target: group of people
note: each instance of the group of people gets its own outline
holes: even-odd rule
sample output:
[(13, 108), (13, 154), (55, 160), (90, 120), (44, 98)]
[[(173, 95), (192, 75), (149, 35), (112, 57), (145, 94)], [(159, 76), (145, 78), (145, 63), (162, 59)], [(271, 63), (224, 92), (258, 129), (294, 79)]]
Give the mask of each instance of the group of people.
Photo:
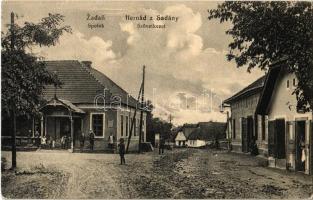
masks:
[[(88, 136), (89, 140), (89, 142), (90, 146), (89, 144), (90, 150), (92, 150), (93, 152), (94, 148), (95, 135), (93, 131), (93, 130), (90, 129)], [(85, 145), (85, 138), (86, 140), (84, 133), (80, 131), (79, 132), (79, 136), (80, 146), (80, 150), (82, 151)]]

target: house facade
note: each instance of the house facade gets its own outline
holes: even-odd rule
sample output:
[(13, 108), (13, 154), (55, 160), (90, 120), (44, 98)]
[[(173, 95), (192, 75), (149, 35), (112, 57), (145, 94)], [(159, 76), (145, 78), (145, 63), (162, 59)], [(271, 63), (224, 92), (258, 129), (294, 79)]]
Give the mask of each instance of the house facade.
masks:
[(175, 139), (175, 146), (180, 147), (184, 147), (187, 143), (187, 139), (182, 131), (179, 131), (176, 136)]
[[(45, 61), (47, 70), (57, 75), (62, 84), (60, 88), (49, 85), (43, 90), (43, 97), (48, 101), (40, 107), (41, 115), (33, 118), (31, 123), (30, 130), (33, 137), (38, 133), (42, 139), (44, 137), (55, 141), (55, 148), (61, 147), (61, 138), (66, 135), (69, 139), (69, 143), (68, 148), (74, 151), (80, 148), (79, 136), (83, 133), (85, 137), (85, 141), (84, 148), (88, 149), (90, 144), (88, 135), (91, 129), (95, 133), (94, 150), (104, 151), (109, 150), (109, 136), (113, 137), (113, 145), (116, 150), (119, 138), (124, 138), (126, 144), (127, 144), (130, 132), (132, 121), (134, 119), (134, 123), (132, 133), (129, 150), (134, 151), (138, 149), (139, 139), (140, 110), (137, 109), (136, 116), (133, 118), (136, 109), (139, 103), (124, 90), (106, 76), (92, 67), (92, 63), (88, 61), (80, 62), (76, 60), (63, 60), (59, 61)], [(146, 111), (144, 111), (142, 125), (142, 142), (146, 142)]]
[(260, 124), (265, 124), (265, 127), (259, 126), (259, 131), (264, 132), (268, 139), (268, 156), (270, 166), (280, 168), (303, 172), (307, 174), (313, 174), (313, 149), (312, 112), (304, 112), (297, 110), (297, 100), (293, 92), (297, 85), (297, 79), (295, 75), (284, 70), (284, 62), (279, 62), (271, 67), (269, 71), (261, 97), (256, 111)]
[(253, 140), (257, 142), (259, 149), (263, 154), (267, 154), (267, 143), (266, 138), (258, 134), (257, 130), (257, 125), (255, 113), (259, 98), (263, 88), (265, 79), (265, 76), (263, 76), (240, 91), (231, 97), (227, 99), (223, 102), (224, 106), (229, 106), (231, 115), (230, 116), (230, 122), (228, 128), (231, 129), (227, 131), (231, 134), (231, 145), (233, 151), (242, 152), (250, 152), (249, 145)]
[(187, 138), (187, 146), (190, 147), (203, 147), (212, 143), (217, 139), (217, 140), (221, 140), (226, 138), (226, 123), (220, 122), (199, 122), (198, 124), (198, 128), (192, 131), (188, 137)]

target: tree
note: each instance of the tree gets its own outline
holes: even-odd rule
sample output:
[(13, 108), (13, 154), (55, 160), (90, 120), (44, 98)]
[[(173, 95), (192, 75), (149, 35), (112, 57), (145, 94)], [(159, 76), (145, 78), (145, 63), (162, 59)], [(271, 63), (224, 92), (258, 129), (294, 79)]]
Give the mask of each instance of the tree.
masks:
[(2, 33), (2, 39), (1, 37), (2, 47), (1, 54), (2, 58), (1, 62), (2, 66), (2, 92), (1, 90), (2, 98), (2, 117), (8, 117), (12, 118), (13, 127), (12, 158), (12, 168), (16, 168), (16, 151), (15, 147), (16, 117), (21, 116), (30, 116), (38, 113), (38, 106), (43, 102), (42, 91), (46, 85), (51, 84), (60, 85), (60, 83), (55, 75), (50, 73), (46, 70), (44, 62), (41, 62), (39, 57), (31, 53), (31, 49), (34, 45), (45, 46), (51, 46), (56, 44), (60, 36), (65, 32), (71, 32), (71, 28), (68, 26), (60, 26), (64, 19), (64, 16), (57, 14), (49, 14), (49, 16), (44, 18), (37, 24), (29, 22), (25, 22), (24, 26), (20, 26), (14, 23), (14, 15), (12, 12), (10, 28), (7, 33)]
[(256, 1), (238, 2), (229, 1), (221, 4), (215, 9), (209, 10), (208, 20), (219, 19), (220, 23), (231, 22), (233, 26), (225, 33), (232, 36), (233, 40), (229, 45), (229, 52), (226, 57), (229, 61), (234, 60), (238, 67), (247, 66), (248, 71), (255, 67), (258, 67), (266, 71), (271, 64), (278, 61), (285, 61), (284, 67), (287, 71), (295, 73), (299, 83), (293, 93), (297, 96), (298, 108), (307, 111), (312, 110), (313, 106), (313, 12), (313, 2), (284, 2), (280, 1), (274, 2), (260, 2)]

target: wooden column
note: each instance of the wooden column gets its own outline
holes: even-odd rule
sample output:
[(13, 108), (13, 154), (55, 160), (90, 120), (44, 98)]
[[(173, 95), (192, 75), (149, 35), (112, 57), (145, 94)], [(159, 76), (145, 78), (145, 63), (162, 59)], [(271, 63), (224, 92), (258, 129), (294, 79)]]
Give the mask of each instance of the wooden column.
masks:
[(41, 133), (40, 132), (41, 136), (42, 137), (43, 137), (44, 127), (44, 119), (42, 114), (41, 119), (41, 131), (40, 129)]
[(70, 118), (71, 132), (71, 152), (73, 152), (74, 146), (73, 147), (74, 139), (74, 121), (72, 116), (72, 112), (70, 112)]

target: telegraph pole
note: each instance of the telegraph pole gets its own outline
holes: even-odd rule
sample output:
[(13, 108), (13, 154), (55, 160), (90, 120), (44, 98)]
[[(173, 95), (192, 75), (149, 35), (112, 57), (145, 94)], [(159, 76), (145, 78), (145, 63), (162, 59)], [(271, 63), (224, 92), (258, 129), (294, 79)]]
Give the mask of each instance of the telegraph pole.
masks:
[(139, 134), (139, 140), (138, 153), (142, 152), (141, 151), (141, 146), (142, 134), (143, 118), (144, 96), (144, 90), (145, 74), (145, 66), (143, 66), (143, 76), (141, 88), (142, 88), (141, 93), (141, 106), (140, 119)]
[[(15, 169), (16, 167), (16, 110), (14, 107), (13, 112), (13, 126), (12, 141), (11, 140), (12, 148), (12, 169)], [(11, 51), (11, 64), (13, 65), (14, 50), (14, 46), (15, 40), (14, 42), (15, 37), (14, 28), (14, 14), (15, 13), (11, 12), (11, 45), (10, 43)]]
[[(131, 121), (130, 133), (128, 139), (126, 150), (126, 153), (128, 153), (129, 146), (132, 134), (133, 127), (134, 125), (135, 119), (137, 112), (137, 103), (136, 106), (133, 117)], [(141, 86), (138, 94), (137, 101), (138, 103), (140, 99), (140, 95), (142, 90), (142, 84)]]

